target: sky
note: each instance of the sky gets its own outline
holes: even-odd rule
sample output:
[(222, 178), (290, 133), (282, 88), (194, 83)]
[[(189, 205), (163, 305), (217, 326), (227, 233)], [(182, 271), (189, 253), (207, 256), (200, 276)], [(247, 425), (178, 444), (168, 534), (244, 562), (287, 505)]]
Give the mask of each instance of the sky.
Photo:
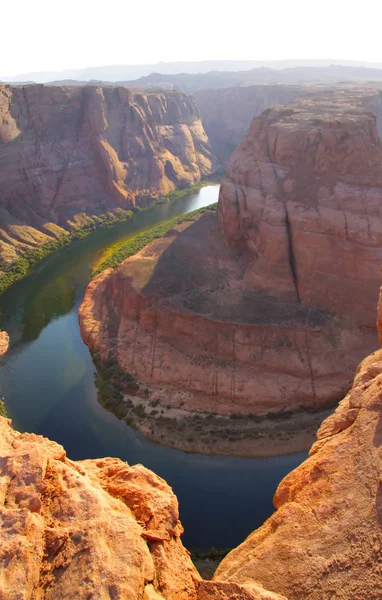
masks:
[(0, 75), (13, 75), (35, 71), (59, 70), (117, 64), (142, 64), (162, 61), (237, 60), (264, 60), (330, 58), (382, 62), (382, 48), (380, 32), (382, 15), (382, 2), (378, 0), (320, 0), (316, 2), (305, 0), (182, 0), (64, 0), (19, 0), (5, 3), (1, 10)]

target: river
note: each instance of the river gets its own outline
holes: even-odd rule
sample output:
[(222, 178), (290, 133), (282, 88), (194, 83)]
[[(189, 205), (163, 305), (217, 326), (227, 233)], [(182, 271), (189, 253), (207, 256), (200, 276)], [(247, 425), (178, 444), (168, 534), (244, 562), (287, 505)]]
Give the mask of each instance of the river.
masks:
[(10, 333), (12, 349), (0, 360), (0, 387), (8, 414), (16, 429), (41, 434), (63, 445), (72, 460), (116, 455), (130, 464), (141, 463), (163, 477), (173, 488), (179, 500), (181, 520), (185, 528), (183, 541), (188, 548), (205, 550), (211, 547), (222, 548), (235, 546), (272, 513), (272, 496), (281, 478), (305, 459), (305, 453), (266, 459), (246, 459), (188, 454), (151, 443), (136, 431), (107, 411), (98, 402), (94, 379), (95, 369), (89, 352), (80, 335), (77, 313), (85, 288), (91, 277), (92, 267), (108, 247), (156, 223), (210, 204), (217, 201), (219, 185), (210, 185), (173, 202), (157, 204), (148, 210), (137, 213), (131, 220), (93, 233), (45, 259), (29, 276), (13, 285), (0, 299), (1, 327)]

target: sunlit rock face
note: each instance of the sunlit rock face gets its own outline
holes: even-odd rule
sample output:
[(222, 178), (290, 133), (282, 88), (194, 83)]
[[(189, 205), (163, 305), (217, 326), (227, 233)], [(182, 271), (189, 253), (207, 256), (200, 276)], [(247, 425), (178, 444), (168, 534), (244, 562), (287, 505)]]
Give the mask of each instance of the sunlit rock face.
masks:
[(284, 594), (291, 600), (329, 600), (334, 597), (340, 600), (379, 599), (382, 594), (382, 546), (381, 519), (382, 511), (380, 474), (382, 438), (381, 416), (382, 406), (382, 351), (378, 350), (364, 360), (359, 367), (351, 390), (340, 403), (334, 414), (324, 421), (317, 434), (317, 440), (310, 452), (310, 458), (285, 478), (279, 486), (274, 497), (275, 513), (264, 525), (254, 532), (220, 564), (214, 577), (218, 581), (246, 582), (254, 578), (272, 591)]
[(105, 213), (147, 204), (169, 191), (190, 186), (212, 172), (216, 166), (194, 99), (189, 94), (172, 91), (153, 93), (134, 92), (125, 88), (97, 87), (48, 87), (40, 85), (14, 86), (0, 85), (0, 261), (6, 265), (12, 263), (19, 254), (40, 244), (62, 235), (73, 226), (97, 222), (97, 217)]
[(285, 600), (283, 596), (267, 592), (258, 582), (249, 582), (245, 585), (204, 582), (192, 564), (189, 553), (179, 540), (183, 530), (179, 520), (178, 503), (171, 489), (165, 481), (141, 465), (132, 467), (118, 459), (108, 458), (75, 462), (69, 460), (62, 446), (38, 435), (16, 432), (11, 428), (8, 420), (0, 417), (0, 595), (1, 599), (24, 600), (88, 599), (107, 600), (113, 598), (123, 600), (229, 600), (236, 597), (245, 600)]

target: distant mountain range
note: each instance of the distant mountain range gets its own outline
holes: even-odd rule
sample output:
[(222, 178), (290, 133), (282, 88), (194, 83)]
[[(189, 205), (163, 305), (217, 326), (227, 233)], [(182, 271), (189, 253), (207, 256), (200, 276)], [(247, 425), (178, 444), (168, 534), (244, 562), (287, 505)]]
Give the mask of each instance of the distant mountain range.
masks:
[(152, 73), (151, 75), (134, 80), (121, 82), (117, 84), (130, 87), (159, 89), (157, 88), (172, 88), (193, 93), (203, 89), (216, 89), (230, 87), (241, 87), (262, 84), (272, 85), (277, 84), (298, 84), (313, 83), (332, 84), (350, 82), (382, 81), (382, 69), (332, 65), (328, 67), (297, 67), (282, 69), (257, 68), (246, 71), (215, 71), (203, 74), (189, 74), (185, 73), (174, 75), (170, 74)]
[[(93, 80), (108, 82), (123, 82), (136, 80), (157, 73), (164, 75), (181, 75), (213, 74), (210, 72), (248, 72), (254, 70), (278, 71), (283, 70), (288, 73), (285, 82), (292, 83), (301, 82), (301, 78), (306, 77), (306, 71), (315, 68), (319, 70), (330, 68), (334, 70), (338, 67), (346, 67), (354, 69), (359, 73), (353, 77), (364, 79), (369, 77), (375, 78), (375, 71), (382, 68), (382, 63), (370, 63), (358, 61), (330, 59), (304, 60), (290, 60), (271, 61), (247, 60), (240, 61), (230, 60), (222, 61), (216, 60), (193, 62), (162, 62), (154, 64), (140, 65), (116, 65), (93, 67), (82, 69), (71, 69), (62, 71), (36, 72), (18, 74), (14, 76), (0, 76), (0, 81), (14, 83), (46, 83), (55, 81), (72, 80), (79, 82), (87, 82)], [(273, 83), (278, 79), (275, 73), (270, 81)], [(366, 73), (366, 71), (374, 72), (374, 76)], [(289, 72), (298, 69), (293, 74)], [(257, 84), (259, 79), (254, 80)], [(362, 71), (364, 76), (360, 76)]]

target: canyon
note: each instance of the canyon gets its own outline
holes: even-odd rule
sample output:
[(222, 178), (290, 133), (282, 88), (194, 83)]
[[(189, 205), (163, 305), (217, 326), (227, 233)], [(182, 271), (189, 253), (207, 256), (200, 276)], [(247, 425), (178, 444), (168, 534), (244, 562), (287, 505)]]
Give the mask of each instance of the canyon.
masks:
[(242, 140), (247, 137), (251, 123), (254, 117), (259, 115), (266, 109), (274, 105), (291, 103), (299, 97), (307, 93), (308, 89), (303, 86), (281, 85), (253, 85), (246, 87), (228, 87), (221, 89), (204, 89), (196, 90), (194, 94), (204, 127), (214, 151), (223, 165), (227, 165), (230, 156)]
[[(135, 382), (135, 387), (126, 386), (127, 400), (144, 406), (146, 413), (137, 428), (170, 444), (171, 432), (160, 435), (144, 422), (157, 407), (166, 409), (181, 422), (190, 415), (214, 415), (224, 419), (225, 438), (229, 438), (233, 415), (268, 417), (284, 411), (314, 410), (336, 403), (349, 389), (356, 366), (363, 357), (378, 348), (373, 311), (377, 301), (382, 257), (381, 211), (382, 207), (382, 148), (378, 134), (376, 116), (364, 107), (365, 97), (358, 88), (350, 96), (339, 89), (297, 99), (293, 104), (270, 108), (254, 119), (247, 137), (232, 154), (222, 183), (216, 215), (210, 211), (186, 220), (113, 270), (104, 271), (89, 284), (79, 313), (82, 338), (104, 363), (112, 358)], [(253, 427), (235, 436), (249, 438), (230, 445), (231, 452), (259, 452), (259, 439), (253, 440)], [(197, 450), (227, 453), (208, 435), (211, 444), (205, 446), (205, 437), (196, 443)], [(271, 440), (269, 446), (289, 447), (285, 439), (278, 444)], [(178, 448), (191, 449), (177, 438)], [(302, 429), (296, 419), (296, 432)]]
[(102, 218), (123, 218), (129, 210), (146, 205), (174, 190), (187, 188), (213, 172), (217, 164), (201, 122), (194, 99), (188, 94), (172, 91), (154, 93), (133, 91), (124, 88), (98, 87), (50, 87), (39, 85), (14, 86), (0, 85), (0, 263), (4, 269), (11, 266), (15, 260), (35, 247), (62, 238), (75, 228), (98, 225)]
[[(2, 262), (6, 267), (30, 248), (66, 234), (73, 228), (147, 204), (175, 188), (185, 188), (215, 169), (235, 147), (221, 185), (218, 206), (181, 218), (173, 228), (115, 268), (103, 271), (90, 282), (79, 311), (81, 332), (97, 363), (123, 391), (119, 409), (127, 423), (141, 412), (142, 421), (134, 424), (155, 441), (198, 452), (263, 455), (307, 448), (324, 415), (308, 459), (281, 482), (274, 496), (275, 513), (224, 558), (210, 582), (201, 578), (184, 546), (177, 498), (166, 481), (143, 466), (111, 457), (72, 461), (60, 444), (33, 433), (19, 433), (0, 415), (0, 599), (30, 600), (59, 598), (141, 600), (319, 600), (376, 600), (381, 597), (381, 502), (380, 495), (382, 350), (378, 350), (375, 317), (382, 253), (382, 147), (379, 137), (382, 98), (378, 87), (344, 86), (319, 90), (275, 87), (220, 92), (206, 91), (198, 100), (179, 92), (139, 92), (95, 86), (86, 88), (0, 87), (0, 154)], [(8, 349), (9, 337), (0, 331), (0, 356)], [(382, 342), (382, 294), (376, 322)], [(248, 128), (245, 120), (261, 112)], [(233, 105), (241, 118), (230, 117)], [(343, 397), (334, 413), (329, 407)], [(59, 365), (68, 384), (65, 364)], [(274, 101), (284, 105), (267, 108)]]
[(321, 425), (308, 459), (281, 482), (274, 496), (276, 512), (257, 530), (223, 559), (211, 581), (202, 580), (180, 539), (182, 531), (176, 498), (166, 482), (141, 465), (130, 466), (118, 459), (105, 458), (73, 462), (68, 459), (62, 446), (41, 436), (14, 431), (7, 419), (0, 417), (0, 513), (2, 521), (0, 532), (0, 597), (28, 600), (62, 598), (116, 598), (132, 600), (328, 600), (334, 596), (342, 600), (377, 599), (381, 597), (381, 504), (380, 499), (382, 350), (378, 350), (362, 362), (357, 371), (352, 388), (332, 415)]

